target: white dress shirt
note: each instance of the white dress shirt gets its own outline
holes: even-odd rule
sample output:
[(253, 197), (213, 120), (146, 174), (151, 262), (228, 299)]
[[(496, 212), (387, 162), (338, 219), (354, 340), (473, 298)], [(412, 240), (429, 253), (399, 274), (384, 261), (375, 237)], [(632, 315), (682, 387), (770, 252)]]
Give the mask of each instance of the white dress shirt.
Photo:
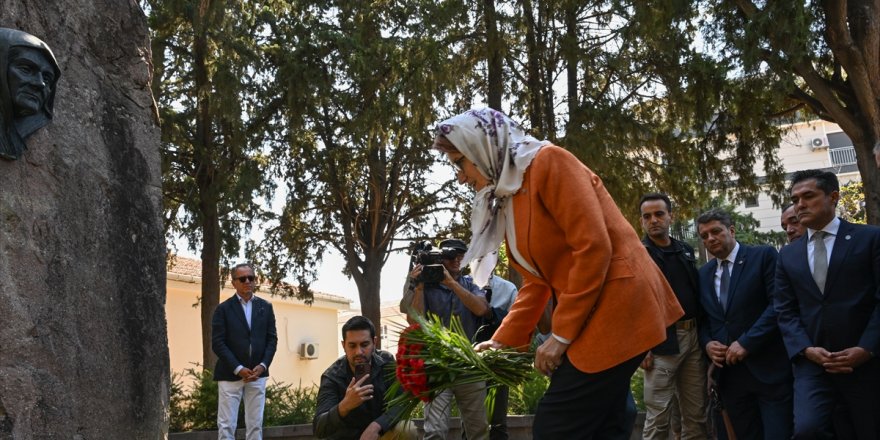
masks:
[(734, 270), (737, 255), (740, 248), (740, 245), (737, 241), (732, 251), (724, 258), (717, 258), (716, 256), (717, 264), (714, 279), (714, 287), (717, 299), (720, 301), (720, 289), (722, 270), (723, 272), (722, 263), (724, 261), (729, 261), (728, 268), (729, 274), (732, 278), (735, 268)]
[[(841, 222), (839, 218), (835, 216), (829, 223), (819, 230), (826, 232), (826, 234), (823, 240), (826, 248), (826, 255), (830, 266), (831, 253), (838, 233)], [(808, 262), (811, 274), (813, 272), (814, 268), (813, 253), (814, 255), (815, 242), (811, 239), (817, 230), (807, 228), (807, 240)]]

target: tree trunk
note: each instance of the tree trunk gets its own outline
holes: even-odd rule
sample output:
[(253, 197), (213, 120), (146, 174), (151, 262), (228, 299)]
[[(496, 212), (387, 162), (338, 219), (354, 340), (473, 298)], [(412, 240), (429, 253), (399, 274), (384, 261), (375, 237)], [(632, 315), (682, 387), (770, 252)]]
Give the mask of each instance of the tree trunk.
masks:
[(212, 348), (212, 322), (213, 314), (220, 300), (220, 242), (219, 219), (216, 212), (216, 200), (213, 204), (213, 211), (209, 209), (203, 210), (204, 220), (202, 225), (203, 235), (203, 244), (201, 253), (202, 277), (200, 305), (201, 311), (201, 324), (203, 368), (213, 370), (217, 361), (217, 357)]
[(566, 32), (562, 43), (563, 53), (567, 75), (567, 99), (569, 119), (574, 119), (573, 116), (577, 114), (578, 100), (578, 58), (579, 40), (576, 15), (577, 7), (574, 2), (569, 2), (565, 7), (564, 15)]
[(211, 100), (211, 81), (208, 71), (210, 16), (212, 9), (212, 0), (201, 0), (194, 18), (193, 65), (196, 94), (196, 125), (195, 129), (196, 183), (199, 190), (199, 213), (202, 219), (203, 246), (201, 253), (202, 266), (201, 315), (203, 362), (203, 368), (213, 369), (217, 358), (212, 349), (211, 338), (211, 323), (214, 310), (219, 303), (220, 279), (219, 269), (220, 253), (220, 240), (217, 186), (213, 157), (215, 148), (212, 123)]
[(858, 166), (863, 184), (863, 190), (865, 198), (865, 208), (868, 224), (876, 225), (880, 224), (880, 171), (876, 166), (874, 159), (873, 146), (873, 142), (865, 142), (859, 143), (854, 141)]
[(376, 328), (377, 344), (377, 348), (381, 348), (382, 342), (381, 300), (380, 296), (381, 288), (381, 276), (382, 264), (370, 259), (365, 262), (365, 268), (363, 273), (354, 276), (355, 281), (358, 288), (359, 297), (361, 305), (361, 314), (371, 320)]
[(527, 59), (526, 86), (529, 99), (528, 110), (527, 112), (529, 116), (533, 135), (543, 138), (547, 133), (543, 118), (544, 113), (542, 108), (543, 100), (543, 94), (542, 77), (540, 71), (540, 57), (544, 54), (538, 49), (536, 34), (536, 21), (531, 0), (523, 0), (522, 3), (524, 22), (526, 29), (526, 47)]
[(488, 73), (487, 96), (489, 107), (497, 110), (502, 111), (502, 97), (504, 89), (503, 78), (503, 70), (504, 48), (499, 33), (494, 0), (483, 0), (484, 12), (484, 25), (486, 29), (486, 58), (488, 66)]

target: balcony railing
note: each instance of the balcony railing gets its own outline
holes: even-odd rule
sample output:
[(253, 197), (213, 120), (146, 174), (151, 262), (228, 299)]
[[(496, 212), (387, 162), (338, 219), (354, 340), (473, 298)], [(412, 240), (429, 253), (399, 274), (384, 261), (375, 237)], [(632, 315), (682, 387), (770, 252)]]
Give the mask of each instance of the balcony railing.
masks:
[(855, 150), (853, 146), (847, 146), (849, 147), (834, 148), (830, 149), (829, 152), (831, 160), (832, 165), (836, 166), (856, 164), (857, 163)]

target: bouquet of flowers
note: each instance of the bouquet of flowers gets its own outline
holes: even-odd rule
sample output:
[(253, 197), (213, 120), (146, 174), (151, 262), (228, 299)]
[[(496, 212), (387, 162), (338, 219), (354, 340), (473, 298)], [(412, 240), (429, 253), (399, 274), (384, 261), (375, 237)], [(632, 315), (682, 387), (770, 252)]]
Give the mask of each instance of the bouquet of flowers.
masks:
[(488, 350), (477, 353), (465, 334), (459, 319), (453, 316), (448, 328), (434, 315), (427, 318), (417, 316), (416, 323), (403, 330), (400, 336), (396, 364), (396, 383), (388, 389), (385, 400), (389, 407), (401, 406), (400, 419), (409, 420), (420, 401), (429, 402), (439, 393), (456, 385), (487, 381), (491, 388), (487, 397), (487, 407), (491, 409), (494, 401), (494, 387), (501, 385), (513, 387), (527, 379), (531, 370), (534, 354), (509, 350)]

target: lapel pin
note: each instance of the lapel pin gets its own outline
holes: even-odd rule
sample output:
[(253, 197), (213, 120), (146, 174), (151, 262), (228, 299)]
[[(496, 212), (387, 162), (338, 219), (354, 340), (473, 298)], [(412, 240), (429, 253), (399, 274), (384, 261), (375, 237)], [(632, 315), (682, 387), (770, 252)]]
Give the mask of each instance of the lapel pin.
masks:
[(744, 260), (739, 260), (737, 264), (742, 265), (744, 262)]
[(850, 240), (851, 239), (851, 235), (846, 235), (845, 238), (846, 240)]

